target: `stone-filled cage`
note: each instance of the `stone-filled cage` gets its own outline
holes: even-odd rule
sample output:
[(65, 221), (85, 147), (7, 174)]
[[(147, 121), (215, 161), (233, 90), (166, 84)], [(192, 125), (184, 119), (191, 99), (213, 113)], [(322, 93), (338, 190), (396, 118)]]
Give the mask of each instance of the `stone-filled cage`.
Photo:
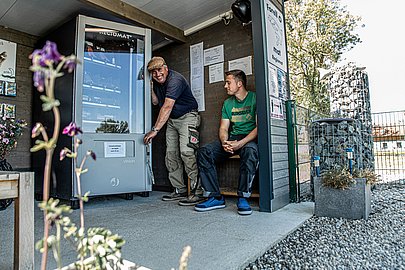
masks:
[[(346, 150), (349, 148), (353, 148), (353, 156), (352, 163), (353, 169), (363, 169), (365, 165), (363, 153), (363, 147), (361, 133), (361, 124), (356, 120), (348, 118), (327, 118), (314, 121), (310, 124), (310, 153), (311, 157), (319, 156), (320, 160), (319, 159), (320, 173), (331, 169), (337, 165), (341, 167), (349, 168), (349, 161)], [(312, 165), (311, 176), (313, 177), (316, 175)]]
[(326, 76), (327, 88), (329, 92), (330, 100), (330, 111), (332, 116), (356, 119), (360, 126), (361, 140), (358, 142), (361, 143), (361, 155), (362, 161), (361, 168), (374, 169), (373, 141), (372, 134), (372, 116), (370, 102), (370, 96), (368, 75), (364, 67), (358, 67), (353, 63), (348, 63), (347, 65), (336, 68)]

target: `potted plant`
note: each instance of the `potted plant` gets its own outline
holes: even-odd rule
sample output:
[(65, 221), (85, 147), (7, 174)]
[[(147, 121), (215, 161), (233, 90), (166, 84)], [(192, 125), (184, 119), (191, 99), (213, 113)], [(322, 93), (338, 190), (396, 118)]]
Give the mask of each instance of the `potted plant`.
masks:
[[(17, 142), (22, 134), (23, 130), (27, 124), (24, 120), (16, 119), (8, 117), (4, 115), (4, 116), (0, 117), (0, 171), (13, 171), (12, 165), (7, 162), (6, 158), (11, 151), (17, 146)], [(13, 199), (6, 199), (4, 200), (0, 200), (0, 210), (4, 210), (12, 203)], [(1, 106), (0, 111), (1, 113)]]
[(337, 165), (331, 169), (314, 178), (315, 216), (321, 216), (352, 219), (367, 219), (371, 209), (371, 186), (378, 181), (377, 175), (369, 169), (359, 170), (353, 170), (352, 173), (344, 167)]
[(6, 158), (11, 151), (17, 146), (17, 142), (23, 132), (24, 127), (28, 124), (23, 120), (12, 118), (3, 115), (0, 119), (0, 170), (12, 170), (11, 166), (6, 160)]

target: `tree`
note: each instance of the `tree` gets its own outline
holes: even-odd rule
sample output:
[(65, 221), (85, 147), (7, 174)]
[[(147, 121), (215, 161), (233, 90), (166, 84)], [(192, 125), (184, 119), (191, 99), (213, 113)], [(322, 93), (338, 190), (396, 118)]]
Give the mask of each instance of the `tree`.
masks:
[(102, 122), (101, 123), (99, 127), (97, 127), (96, 132), (99, 133), (129, 133), (128, 124), (128, 122), (126, 121), (116, 121), (112, 119), (107, 119)]
[(319, 69), (329, 69), (340, 60), (342, 53), (351, 49), (359, 42), (361, 41), (358, 35), (353, 32), (361, 18), (357, 16), (353, 16), (347, 11), (345, 6), (341, 6), (340, 0), (288, 0), (285, 4), (286, 27), (288, 52), (290, 85), (291, 96), (301, 105), (312, 109), (320, 113), (329, 113), (329, 98), (326, 87), (321, 81)]

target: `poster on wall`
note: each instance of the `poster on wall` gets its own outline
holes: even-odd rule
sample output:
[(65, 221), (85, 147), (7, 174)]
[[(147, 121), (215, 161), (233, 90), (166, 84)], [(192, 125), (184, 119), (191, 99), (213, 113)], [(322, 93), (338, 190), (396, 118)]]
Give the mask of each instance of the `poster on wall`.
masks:
[(4, 82), (2, 81), (0, 81), (0, 95), (4, 95)]
[(2, 103), (1, 105), (0, 112), (0, 116), (2, 117), (4, 116), (8, 118), (15, 118), (16, 114), (16, 105)]
[(204, 63), (203, 46), (203, 42), (196, 44), (190, 46), (190, 84), (191, 90), (198, 104), (198, 111), (205, 111), (205, 104), (204, 81)]
[(238, 69), (244, 71), (245, 74), (248, 75), (252, 75), (252, 56), (248, 56), (242, 58), (231, 60), (228, 63), (229, 70), (233, 70)]
[(222, 45), (220, 45), (215, 47), (209, 48), (204, 50), (204, 66), (208, 66), (214, 64), (219, 63), (224, 61), (224, 46)]
[(15, 83), (16, 57), (16, 50), (17, 46), (16, 43), (0, 39), (0, 81), (13, 82)]
[(283, 108), (282, 104), (283, 104), (281, 100), (277, 98), (271, 97), (270, 98), (271, 114), (271, 118), (282, 119), (284, 119)]
[(287, 92), (286, 74), (283, 70), (279, 69), (277, 69), (277, 81), (279, 98), (284, 101), (288, 99)]
[(209, 67), (209, 83), (212, 84), (212, 83), (224, 81), (224, 63), (222, 62), (217, 64), (211, 65)]
[(282, 12), (278, 10), (271, 0), (263, 1), (264, 5), (265, 14), (266, 22), (266, 27), (267, 57), (268, 61), (275, 66), (285, 72), (287, 71), (287, 60), (285, 39), (284, 18)]
[(286, 73), (280, 69), (269, 63), (268, 64), (268, 70), (269, 86), (268, 84), (269, 90), (269, 95), (273, 97), (278, 98), (283, 101), (287, 100), (288, 98), (287, 94)]
[(268, 68), (269, 90), (269, 95), (278, 98), (279, 94), (278, 87), (277, 72), (277, 68), (271, 64), (269, 62), (268, 64)]
[(14, 82), (4, 82), (4, 95), (9, 96), (16, 96), (16, 83)]

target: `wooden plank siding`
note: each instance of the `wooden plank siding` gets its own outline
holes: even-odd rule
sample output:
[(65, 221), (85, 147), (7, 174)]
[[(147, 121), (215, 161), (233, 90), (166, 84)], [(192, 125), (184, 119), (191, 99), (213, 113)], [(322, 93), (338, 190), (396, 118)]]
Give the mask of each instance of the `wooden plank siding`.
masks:
[(286, 120), (275, 119), (271, 119), (271, 129), (272, 151), (272, 162), (273, 170), (272, 174), (273, 178), (273, 193), (274, 197), (272, 201), (272, 211), (276, 210), (285, 205), (289, 203), (289, 177), (288, 152), (287, 127)]

